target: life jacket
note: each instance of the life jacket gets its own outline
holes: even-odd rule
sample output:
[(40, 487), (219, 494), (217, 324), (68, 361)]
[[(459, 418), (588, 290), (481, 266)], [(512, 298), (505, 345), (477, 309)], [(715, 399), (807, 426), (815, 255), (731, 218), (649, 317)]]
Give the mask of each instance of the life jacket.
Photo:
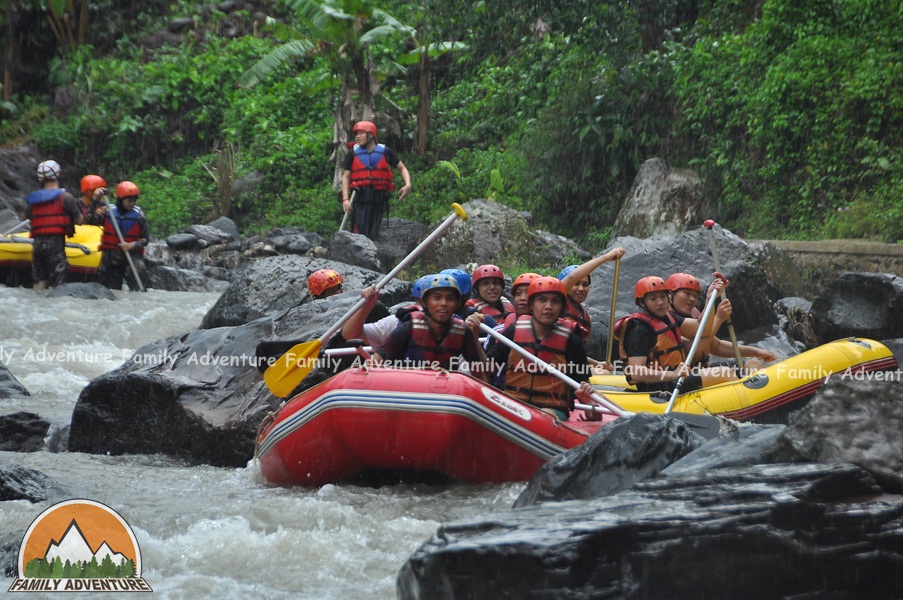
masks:
[(502, 296), (499, 301), (500, 308), (490, 304), (479, 298), (471, 298), (466, 301), (466, 306), (473, 307), (479, 313), (490, 316), (499, 321), (503, 321), (508, 315), (516, 312), (515, 308), (512, 303)]
[[(110, 250), (119, 249), (119, 245), (120, 241), (113, 226), (111, 218), (116, 218), (124, 241), (128, 243), (137, 241), (141, 239), (141, 233), (140, 229), (139, 218), (142, 214), (140, 208), (135, 208), (121, 215), (117, 206), (110, 206), (110, 213), (104, 221), (100, 249), (103, 250)], [(140, 248), (140, 254), (144, 254), (144, 248)]]
[(377, 144), (371, 152), (364, 147), (356, 144), (353, 149), (354, 158), (351, 166), (350, 185), (353, 188), (371, 187), (378, 190), (391, 191), (395, 189), (393, 172), (386, 158), (386, 148), (384, 144)]
[(451, 357), (462, 355), (464, 347), (466, 326), (460, 318), (453, 316), (441, 340), (437, 341), (433, 335), (426, 314), (421, 311), (413, 311), (408, 318), (411, 322), (411, 337), (402, 358), (413, 362), (430, 363), (436, 363), (440, 368), (449, 369)]
[(576, 302), (567, 295), (564, 311), (560, 318), (572, 320), (576, 323), (581, 335), (585, 341), (589, 339), (592, 325), (590, 314), (581, 303)]
[(30, 237), (57, 235), (72, 235), (74, 231), (74, 225), (69, 215), (65, 213), (63, 198), (66, 190), (61, 188), (43, 189), (31, 192), (26, 198), (26, 203), (31, 206), (31, 230)]
[(618, 320), (615, 325), (615, 335), (618, 339), (621, 357), (626, 360), (628, 356), (624, 342), (624, 335), (628, 322), (632, 319), (637, 319), (646, 323), (652, 327), (657, 336), (656, 344), (647, 355), (647, 366), (657, 365), (664, 369), (672, 369), (685, 360), (686, 356), (679, 325), (675, 319), (668, 315), (664, 321), (645, 312), (641, 311)]
[[(697, 365), (708, 366), (710, 361), (710, 355), (698, 349), (693, 361), (693, 365)], [(698, 320), (700, 319), (702, 313), (695, 306), (691, 311), (690, 318)], [(668, 309), (670, 314), (675, 317), (683, 316), (671, 309)]]
[[(511, 396), (538, 407), (546, 407), (569, 411), (573, 405), (570, 391), (566, 383), (547, 372), (515, 350), (511, 350), (508, 356), (505, 384), (506, 392)], [(531, 315), (522, 315), (516, 319), (513, 341), (522, 347), (529, 353), (562, 371), (566, 370), (567, 362), (565, 355), (568, 339), (575, 328), (575, 323), (565, 320), (558, 320), (543, 340), (537, 340), (533, 327), (533, 319)]]

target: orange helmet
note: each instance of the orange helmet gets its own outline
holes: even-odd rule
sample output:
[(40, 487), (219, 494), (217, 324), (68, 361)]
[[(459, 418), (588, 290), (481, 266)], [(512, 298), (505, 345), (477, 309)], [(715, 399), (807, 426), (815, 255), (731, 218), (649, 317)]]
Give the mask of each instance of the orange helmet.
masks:
[(671, 292), (675, 292), (681, 289), (691, 289), (701, 293), (701, 286), (699, 280), (690, 274), (684, 273), (675, 273), (669, 277), (666, 283), (667, 287)]
[(566, 301), (566, 294), (562, 282), (555, 277), (547, 276), (536, 277), (529, 285), (528, 292), (528, 302), (531, 302), (534, 295), (541, 293), (557, 293), (561, 295), (562, 301)]
[(84, 176), (81, 180), (81, 191), (83, 194), (91, 192), (99, 188), (107, 187), (106, 181), (102, 177), (92, 174)]
[(120, 199), (138, 196), (140, 193), (138, 186), (134, 183), (130, 181), (122, 181), (117, 185), (116, 192), (117, 199)]
[(322, 269), (314, 272), (308, 278), (308, 289), (313, 299), (316, 299), (328, 290), (338, 285), (343, 284), (344, 280), (342, 276), (336, 271), (331, 269)]
[(515, 279), (511, 287), (512, 290), (517, 287), (523, 285), (529, 285), (535, 280), (541, 276), (536, 273), (528, 272), (520, 275)]
[(373, 122), (369, 121), (360, 121), (353, 126), (352, 131), (353, 134), (358, 131), (362, 131), (366, 132), (370, 134), (375, 138), (377, 137), (377, 127)]
[(655, 276), (646, 276), (637, 281), (635, 288), (635, 300), (638, 304), (646, 294), (658, 291), (668, 291), (667, 285), (662, 278)]

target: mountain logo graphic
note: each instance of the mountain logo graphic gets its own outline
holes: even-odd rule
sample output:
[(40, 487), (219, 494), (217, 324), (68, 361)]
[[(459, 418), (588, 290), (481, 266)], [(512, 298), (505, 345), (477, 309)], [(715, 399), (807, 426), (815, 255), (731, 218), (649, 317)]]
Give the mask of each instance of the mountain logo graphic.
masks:
[(140, 550), (131, 527), (117, 512), (105, 505), (91, 500), (75, 499), (58, 503), (45, 510), (32, 523), (25, 535), (18, 555), (18, 577), (10, 587), (9, 592), (86, 591), (152, 591), (141, 576), (142, 567)]

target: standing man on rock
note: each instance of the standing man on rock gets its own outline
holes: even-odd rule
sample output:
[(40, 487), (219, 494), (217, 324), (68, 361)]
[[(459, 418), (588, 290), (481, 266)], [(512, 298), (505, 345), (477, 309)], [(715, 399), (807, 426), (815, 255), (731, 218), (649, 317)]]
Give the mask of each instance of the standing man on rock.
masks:
[(59, 186), (61, 167), (56, 161), (48, 160), (40, 163), (37, 168), (38, 179), (43, 185), (42, 189), (29, 193), (26, 199), (25, 218), (31, 220), (31, 236), (33, 240), (32, 271), (33, 289), (40, 290), (61, 285), (65, 282), (68, 265), (65, 253), (65, 237), (74, 235), (74, 225), (82, 223), (82, 215), (77, 200), (68, 192)]
[[(393, 169), (398, 169), (405, 184), (398, 192), (399, 201), (403, 200), (411, 191), (411, 181), (409, 171), (390, 148), (378, 143), (376, 125), (369, 121), (362, 121), (355, 124), (352, 131), (355, 143), (351, 151), (346, 154), (343, 164), (342, 191), (342, 205), (345, 212), (352, 212), (351, 232), (362, 234), (375, 241), (379, 237), (380, 222), (385, 211), (388, 219), (389, 193), (395, 189)], [(355, 191), (353, 204), (351, 200), (351, 193)]]

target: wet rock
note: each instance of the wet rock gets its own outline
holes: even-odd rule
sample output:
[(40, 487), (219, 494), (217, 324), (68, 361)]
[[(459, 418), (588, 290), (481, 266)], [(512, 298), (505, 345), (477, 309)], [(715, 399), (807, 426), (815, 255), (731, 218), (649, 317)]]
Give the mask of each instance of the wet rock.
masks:
[(227, 234), (232, 241), (241, 241), (241, 236), (237, 224), (231, 219), (227, 217), (221, 216), (207, 224), (209, 226), (218, 229)]
[(240, 327), (203, 330), (161, 340), (140, 348), (119, 368), (91, 381), (82, 391), (72, 414), (68, 443), (69, 451), (120, 454), (138, 453), (147, 454), (161, 453), (219, 466), (243, 467), (252, 456), (257, 428), (263, 418), (278, 402), (266, 388), (256, 367), (255, 349), (258, 342), (272, 331), (272, 322), (265, 320)]
[(383, 222), (380, 231), (380, 238), (377, 247), (378, 259), (383, 268), (388, 271), (406, 257), (429, 232), (427, 226), (421, 223), (398, 218), (390, 217), (387, 222)]
[(46, 293), (46, 297), (50, 298), (61, 297), (69, 297), (92, 300), (116, 300), (115, 296), (111, 290), (99, 283), (95, 282), (90, 282), (86, 283), (67, 283), (51, 289)]
[(617, 420), (591, 436), (586, 442), (551, 459), (533, 476), (525, 489), (516, 500), (514, 507), (530, 506), (539, 502), (597, 498), (617, 493), (640, 481), (656, 476), (661, 470), (702, 445), (706, 441), (690, 429), (685, 423), (673, 418), (647, 413), (639, 413), (634, 416)]
[(709, 470), (731, 467), (742, 467), (773, 462), (776, 441), (784, 432), (785, 425), (729, 424), (723, 427), (720, 436), (707, 442), (662, 470), (662, 476), (674, 476), (693, 473), (701, 474)]
[(203, 274), (196, 271), (165, 266), (160, 266), (148, 270), (149, 284), (151, 288), (169, 291), (184, 291), (201, 292), (222, 290), (226, 288), (227, 284), (221, 281), (211, 280)]
[(656, 236), (675, 236), (700, 225), (705, 219), (700, 213), (702, 198), (702, 182), (696, 173), (683, 169), (671, 168), (662, 158), (653, 158), (644, 162), (634, 181), (625, 203), (619, 212), (612, 229), (612, 236), (631, 236), (645, 238)]
[(174, 250), (192, 250), (199, 247), (199, 238), (191, 233), (179, 233), (167, 237), (165, 241), (166, 241), (167, 246)]
[(26, 412), (17, 412), (0, 416), (0, 451), (21, 452), (34, 452), (42, 450), (50, 428), (50, 422), (34, 413)]
[(38, 471), (13, 464), (0, 464), (0, 502), (14, 500), (26, 500), (33, 503), (42, 502), (48, 499), (51, 489), (55, 484), (52, 479), (46, 475)]
[(701, 474), (659, 478), (640, 483), (634, 489), (597, 500), (553, 503), (446, 523), (406, 561), (396, 580), (399, 600), (502, 598), (732, 598), (745, 599), (776, 598), (894, 598), (903, 587), (903, 529), (899, 524), (903, 509), (903, 497), (884, 495), (869, 473), (854, 465), (769, 465), (711, 470)]
[(225, 244), (233, 240), (233, 236), (220, 228), (207, 225), (199, 225), (195, 224), (188, 227), (185, 231), (185, 233), (191, 234), (210, 245), (215, 244)]
[[(243, 324), (268, 315), (274, 315), (309, 301), (310, 297), (307, 287), (307, 277), (316, 270), (327, 268), (339, 269), (344, 278), (344, 288), (357, 299), (361, 289), (382, 279), (380, 274), (372, 271), (321, 259), (289, 255), (281, 255), (246, 263), (235, 275), (233, 281), (204, 318), (201, 327), (210, 328)], [(393, 304), (410, 297), (410, 283), (394, 280), (382, 290), (381, 297), (386, 304)]]
[(344, 231), (337, 231), (329, 243), (329, 256), (332, 260), (356, 266), (378, 272), (388, 272), (379, 260), (377, 246), (374, 242), (365, 236)]
[(29, 392), (16, 378), (8, 369), (4, 364), (0, 363), (0, 399), (10, 398), (17, 396), (30, 396)]
[(903, 279), (890, 274), (874, 273), (848, 273), (841, 274), (813, 303), (811, 309), (814, 330), (822, 343), (845, 337), (858, 336), (877, 339), (903, 337)]

